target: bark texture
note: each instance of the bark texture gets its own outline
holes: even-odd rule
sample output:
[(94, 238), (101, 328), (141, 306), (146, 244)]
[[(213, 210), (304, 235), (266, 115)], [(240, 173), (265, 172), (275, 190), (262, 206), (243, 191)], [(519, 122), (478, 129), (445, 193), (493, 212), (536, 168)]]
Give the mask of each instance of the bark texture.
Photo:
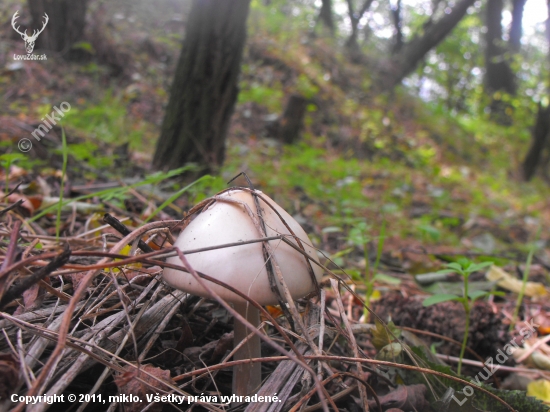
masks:
[(380, 70), (380, 78), (379, 87), (383, 90), (390, 90), (400, 83), (405, 77), (414, 71), (418, 64), (427, 53), (446, 37), (465, 15), (468, 9), (476, 0), (461, 0), (455, 5), (450, 13), (446, 14), (437, 21), (424, 28), (421, 35), (417, 35), (410, 41), (402, 45), (399, 52), (394, 55)]
[(237, 84), (243, 50), (246, 38), (246, 23), (250, 0), (193, 0), (188, 22), (188, 26), (171, 91), (170, 97), (153, 161), (153, 166), (157, 169), (173, 169), (192, 162), (202, 166), (201, 173), (214, 172), (223, 162), (225, 154), (225, 140), (238, 92)]
[(45, 30), (41, 33), (37, 39), (37, 48), (54, 51), (66, 56), (71, 57), (78, 58), (79, 52), (71, 50), (72, 46), (76, 43), (84, 40), (84, 36), (85, 20), (88, 0), (28, 0), (28, 4), (34, 26), (39, 27), (42, 25), (44, 13), (49, 16), (49, 21)]

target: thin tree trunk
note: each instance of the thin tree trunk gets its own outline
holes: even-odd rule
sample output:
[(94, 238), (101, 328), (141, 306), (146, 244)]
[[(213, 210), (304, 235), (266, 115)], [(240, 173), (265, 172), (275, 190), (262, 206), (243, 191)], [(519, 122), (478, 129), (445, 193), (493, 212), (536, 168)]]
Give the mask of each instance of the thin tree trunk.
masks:
[(359, 49), (358, 40), (358, 29), (359, 22), (363, 16), (368, 10), (371, 6), (374, 0), (365, 0), (359, 10), (355, 12), (353, 4), (353, 0), (346, 0), (348, 7), (348, 15), (350, 19), (351, 28), (352, 30), (350, 35), (346, 42), (346, 47), (351, 50), (355, 51)]
[(170, 97), (153, 161), (153, 166), (158, 169), (173, 169), (190, 162), (200, 165), (202, 173), (209, 173), (217, 170), (223, 162), (225, 154), (225, 140), (238, 92), (237, 82), (246, 35), (246, 23), (250, 0), (193, 0), (188, 22), (188, 26), (171, 91)]
[(522, 27), (522, 23), (524, 8), (526, 0), (513, 0), (512, 16), (512, 20), (510, 29), (509, 34), (509, 42), (510, 48), (514, 53), (518, 53), (521, 47)]
[(397, 85), (408, 75), (414, 71), (418, 64), (427, 53), (446, 37), (465, 15), (467, 10), (476, 0), (462, 0), (454, 6), (451, 12), (424, 29), (421, 36), (417, 35), (410, 41), (403, 45), (400, 52), (394, 55), (380, 70), (379, 77), (380, 79), (379, 86), (381, 90), (389, 90)]
[(484, 80), (486, 93), (491, 99), (491, 116), (497, 121), (501, 123), (506, 124), (510, 122), (510, 116), (507, 114), (509, 105), (501, 100), (501, 92), (507, 93), (513, 95), (516, 93), (516, 87), (515, 76), (510, 66), (508, 52), (502, 37), (503, 32), (501, 23), (503, 7), (503, 0), (488, 0), (486, 11), (486, 24), (487, 30), (485, 38), (486, 39), (485, 54), (485, 64), (486, 70)]
[(401, 15), (401, 0), (396, 0), (396, 5), (391, 7), (391, 13), (394, 26), (395, 30), (394, 43), (392, 53), (395, 54), (399, 52), (403, 46), (402, 20)]
[[(522, 164), (523, 178), (528, 182), (535, 174), (537, 169), (540, 165), (544, 152), (548, 153), (550, 149), (550, 105), (544, 106), (540, 103), (539, 103), (537, 115), (532, 135), (532, 141), (531, 146)], [(550, 17), (546, 21), (546, 28), (545, 32), (548, 45), (550, 45)], [(547, 78), (547, 93), (550, 94), (550, 79)], [(548, 12), (550, 16), (550, 1), (548, 1), (547, 6)], [(550, 59), (550, 50), (547, 56), (548, 61)]]

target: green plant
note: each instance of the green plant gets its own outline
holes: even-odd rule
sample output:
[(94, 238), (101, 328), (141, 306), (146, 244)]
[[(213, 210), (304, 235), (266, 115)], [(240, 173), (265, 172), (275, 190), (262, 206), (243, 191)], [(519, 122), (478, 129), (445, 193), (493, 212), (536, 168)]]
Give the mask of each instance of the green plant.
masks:
[(184, 193), (188, 191), (191, 187), (197, 184), (207, 181), (211, 181), (215, 179), (215, 178), (209, 175), (206, 175), (187, 185), (179, 190), (171, 196), (151, 213), (152, 214), (145, 219), (145, 223), (149, 221), (167, 206), (174, 202), (178, 198)]
[(111, 167), (116, 159), (116, 155), (113, 154), (109, 155), (99, 149), (97, 145), (90, 141), (86, 141), (82, 143), (71, 144), (69, 148), (69, 154), (78, 162), (84, 162), (94, 168), (103, 170), (108, 169)]
[(282, 111), (282, 104), (284, 97), (284, 93), (280, 84), (276, 83), (271, 86), (265, 86), (254, 82), (250, 83), (243, 80), (240, 85), (240, 91), (238, 97), (238, 103), (254, 102), (259, 105), (266, 107), (270, 112), (279, 113)]
[(469, 292), (469, 276), (473, 273), (489, 266), (494, 262), (485, 262), (476, 264), (465, 258), (461, 258), (457, 262), (453, 262), (446, 265), (446, 269), (436, 272), (443, 274), (456, 273), (462, 276), (463, 280), (463, 295), (459, 296), (454, 294), (436, 294), (424, 299), (423, 304), (425, 307), (439, 303), (449, 301), (457, 301), (461, 303), (465, 312), (465, 330), (463, 338), (457, 371), (458, 376), (461, 374), (462, 361), (465, 351), (469, 333), (471, 304), (476, 300), (487, 296), (491, 294), (498, 294), (498, 292), (491, 292), (477, 290)]
[(139, 145), (142, 140), (143, 132), (136, 127), (141, 124), (138, 122), (130, 123), (128, 113), (127, 104), (122, 97), (115, 95), (109, 91), (105, 95), (97, 104), (90, 104), (85, 107), (72, 107), (70, 111), (66, 113), (63, 119), (63, 124), (84, 132), (97, 139), (109, 143), (115, 143), (120, 144), (126, 142), (130, 142), (133, 148)]
[(319, 91), (319, 87), (314, 84), (306, 75), (302, 73), (298, 77), (296, 81), (296, 88), (297, 92), (307, 99), (312, 99), (317, 95)]
[(432, 241), (437, 242), (441, 238), (441, 234), (440, 230), (428, 222), (430, 222), (426, 219), (421, 219), (424, 221), (418, 226), (418, 230), (420, 231), (423, 241), (427, 241), (428, 239)]
[(64, 128), (62, 128), (62, 145), (63, 161), (61, 181), (60, 188), (59, 200), (57, 212), (56, 225), (56, 239), (59, 240), (61, 221), (61, 211), (63, 204), (64, 185), (66, 174), (67, 163), (68, 157), (68, 148)]
[[(527, 256), (525, 268), (523, 274), (522, 283), (522, 287), (518, 296), (513, 316), (512, 321), (510, 325), (510, 331), (512, 331), (515, 325), (523, 299), (525, 292), (526, 286), (529, 276), (532, 260), (534, 254), (536, 250), (536, 245), (534, 244), (530, 246), (528, 256)], [(540, 226), (537, 235), (537, 239), (539, 238), (541, 229)]]
[[(368, 234), (370, 228), (365, 221), (358, 222), (350, 231), (348, 239), (354, 245), (362, 248), (365, 261), (365, 272), (361, 279), (365, 287), (365, 296), (364, 319), (368, 320), (368, 307), (370, 307), (370, 302), (374, 292), (374, 281), (379, 280), (388, 283), (399, 283), (399, 279), (383, 274), (377, 273), (380, 260), (386, 235), (386, 220), (383, 218), (377, 245), (377, 252), (374, 264), (371, 269), (369, 258), (369, 244), (373, 239)], [(351, 249), (346, 249), (346, 253), (350, 253)]]
[[(127, 186), (113, 188), (100, 191), (65, 200), (60, 199), (60, 205), (63, 206), (79, 201), (91, 198), (97, 197), (102, 200), (106, 200), (115, 198), (119, 198), (132, 189), (142, 186), (149, 185), (155, 185), (165, 180), (179, 175), (187, 171), (195, 171), (197, 166), (191, 165), (165, 172), (157, 172), (150, 175), (141, 181)], [(42, 209), (39, 213), (28, 219), (29, 222), (35, 221), (54, 210), (59, 205), (55, 204)]]

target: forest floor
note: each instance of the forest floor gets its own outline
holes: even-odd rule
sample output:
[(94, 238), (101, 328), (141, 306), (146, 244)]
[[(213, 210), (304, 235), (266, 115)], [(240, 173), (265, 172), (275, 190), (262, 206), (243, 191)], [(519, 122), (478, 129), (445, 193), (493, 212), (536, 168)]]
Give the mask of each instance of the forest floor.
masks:
[[(518, 336), (528, 320), (540, 326), (516, 355), (526, 355), (518, 370), (510, 358), (506, 373), (493, 380), (494, 387), (527, 390), (527, 384), (546, 376), (548, 348), (539, 341), (550, 332), (547, 300), (550, 269), (548, 237), (550, 226), (550, 187), (541, 177), (526, 185), (519, 177), (520, 162), (528, 146), (524, 136), (513, 141), (505, 127), (493, 125), (487, 120), (469, 121), (423, 101), (404, 88), (385, 96), (371, 96), (365, 66), (350, 63), (330, 39), (301, 35), (275, 36), (260, 9), (253, 9), (237, 105), (228, 138), (226, 163), (217, 175), (193, 183), (174, 180), (169, 173), (154, 173), (149, 167), (184, 29), (184, 11), (167, 1), (174, 10), (168, 17), (144, 4), (121, 1), (91, 9), (96, 32), (116, 31), (81, 47), (103, 57), (102, 62), (68, 63), (54, 55), (45, 62), (14, 62), (4, 49), (0, 55), (0, 144), (2, 148), (0, 180), (6, 182), (4, 207), (25, 201), (2, 217), (2, 274), (15, 263), (16, 252), (9, 247), (22, 226), (20, 246), (26, 271), (36, 273), (46, 258), (58, 260), (63, 242), (72, 246), (70, 265), (27, 290), (20, 301), (12, 299), (4, 309), (14, 318), (0, 320), (12, 345), (2, 342), (0, 352), (15, 349), (13, 358), (0, 358), (0, 366), (9, 371), (22, 363), (22, 348), (16, 350), (17, 332), (24, 329), (24, 350), (38, 350), (28, 334), (41, 334), (41, 318), (28, 315), (49, 307), (51, 316), (72, 297), (92, 264), (98, 266), (100, 250), (128, 256), (136, 249), (128, 246), (113, 252), (115, 230), (104, 225), (103, 214), (109, 212), (133, 230), (151, 221), (178, 220), (195, 204), (227, 187), (225, 183), (241, 172), (290, 213), (304, 228), (326, 259), (323, 263), (333, 272), (322, 280), (339, 275), (346, 290), (342, 296), (327, 289), (327, 308), (338, 314), (341, 302), (354, 322), (364, 315), (361, 299), (368, 297), (375, 312), (385, 321), (438, 335), (424, 336), (430, 349), (423, 356), (436, 352), (454, 367), (465, 329), (464, 307), (456, 301), (425, 307), (421, 299), (433, 295), (462, 294), (463, 280), (458, 274), (433, 274), (454, 262), (493, 262), (493, 269), (479, 268), (469, 279), (470, 292), (506, 291), (505, 296), (491, 296), (473, 305), (468, 346), (485, 360)], [(85, 393), (99, 383), (98, 394), (150, 393), (146, 384), (132, 388), (132, 365), (148, 362), (153, 377), (171, 381), (173, 385), (188, 382), (184, 390), (196, 395), (214, 390), (207, 379), (195, 379), (203, 365), (217, 365), (231, 346), (231, 317), (216, 303), (186, 299), (180, 306), (171, 306), (130, 333), (124, 331), (121, 318), (109, 332), (111, 346), (100, 346), (124, 359), (111, 368), (117, 376), (102, 377), (102, 362), (69, 372), (77, 352), (60, 362), (57, 375), (62, 393)], [(136, 315), (127, 305), (147, 298), (161, 307), (171, 295), (151, 279), (162, 270), (155, 264), (125, 262), (123, 273), (105, 270), (79, 309), (84, 328), (76, 328), (71, 338), (91, 341), (101, 322), (109, 323), (122, 306), (129, 317)], [(287, 147), (270, 136), (270, 125), (282, 112), (287, 97), (296, 92), (311, 98), (301, 141)], [(413, 376), (400, 376), (410, 392), (401, 395), (374, 371), (363, 374), (379, 396), (383, 407), (424, 408), (424, 393)], [(65, 102), (71, 104), (60, 123), (38, 142), (30, 134), (53, 109)], [(361, 391), (347, 379), (350, 396), (337, 397), (340, 410), (355, 410)], [(375, 338), (358, 337), (357, 348), (372, 357), (381, 356)], [(231, 371), (222, 371), (214, 379), (218, 392), (230, 394)], [(284, 404), (289, 407), (307, 396), (313, 384), (302, 382), (302, 391), (288, 393)], [(24, 46), (8, 24), (0, 27), (2, 38), (11, 38), (10, 49)], [(352, 356), (354, 349), (335, 339), (328, 354)], [(519, 314), (515, 313), (524, 273), (529, 279)], [(30, 139), (34, 148), (23, 154), (16, 146), (24, 138)], [(0, 277), (0, 291), (5, 293), (15, 277)], [(474, 376), (481, 365), (470, 363), (463, 373)], [(264, 377), (270, 376), (278, 363), (265, 363)], [(163, 328), (151, 336), (147, 331), (162, 321)], [(334, 395), (347, 390), (335, 384), (329, 390)], [(8, 15), (17, 9), (15, 1), (1, 13)], [(109, 355), (101, 354), (104, 366), (112, 363)], [(534, 355), (523, 351), (540, 344)], [(442, 399), (445, 390), (431, 388)], [(264, 346), (264, 353), (274, 356), (276, 352)], [(57, 213), (59, 199), (67, 204)], [(43, 348), (37, 358), (48, 360)], [(125, 347), (126, 340), (134, 342), (135, 348)], [(20, 386), (3, 382), (12, 391)], [(315, 312), (303, 302), (305, 312)], [(241, 177), (234, 184), (247, 185)], [(63, 134), (69, 146), (63, 149)], [(390, 395), (403, 397), (398, 403)]]

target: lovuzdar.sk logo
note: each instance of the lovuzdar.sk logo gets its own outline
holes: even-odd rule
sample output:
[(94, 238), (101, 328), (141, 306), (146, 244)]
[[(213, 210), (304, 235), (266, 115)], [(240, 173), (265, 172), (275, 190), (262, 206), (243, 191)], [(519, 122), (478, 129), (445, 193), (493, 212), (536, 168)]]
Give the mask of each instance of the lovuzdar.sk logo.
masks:
[(20, 26), (16, 26), (16, 21), (19, 16), (19, 11), (16, 11), (13, 16), (11, 21), (13, 29), (19, 34), (20, 34), (25, 43), (25, 47), (28, 55), (14, 55), (14, 60), (45, 60), (47, 59), (46, 55), (33, 55), (32, 53), (34, 49), (35, 43), (38, 37), (44, 30), (49, 20), (48, 14), (44, 13), (44, 20), (42, 28), (39, 30), (33, 30), (33, 34), (29, 36), (26, 29), (23, 33), (19, 30)]

